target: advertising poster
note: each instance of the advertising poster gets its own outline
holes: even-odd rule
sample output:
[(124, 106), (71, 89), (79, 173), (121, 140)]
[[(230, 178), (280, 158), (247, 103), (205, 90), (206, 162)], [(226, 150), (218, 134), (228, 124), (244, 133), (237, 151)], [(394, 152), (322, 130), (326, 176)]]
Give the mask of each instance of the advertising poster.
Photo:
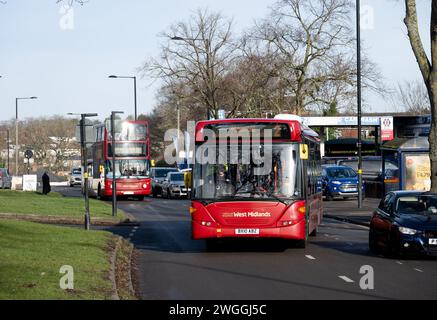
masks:
[(430, 160), (428, 155), (421, 154), (419, 155), (408, 155), (405, 157), (406, 169), (406, 183), (405, 188), (406, 190), (423, 191), (429, 191), (431, 187), (431, 169)]

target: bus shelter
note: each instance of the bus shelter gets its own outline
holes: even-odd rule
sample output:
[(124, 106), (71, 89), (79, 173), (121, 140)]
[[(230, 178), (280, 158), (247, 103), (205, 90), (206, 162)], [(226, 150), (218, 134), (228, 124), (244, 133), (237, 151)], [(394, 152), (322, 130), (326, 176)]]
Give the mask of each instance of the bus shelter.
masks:
[[(386, 172), (383, 176), (384, 179), (383, 188), (385, 194), (391, 191), (404, 190), (429, 191), (431, 186), (431, 168), (429, 154), (429, 143), (427, 137), (416, 137), (414, 138), (397, 138), (384, 144), (381, 149), (382, 153), (382, 172)], [(394, 163), (399, 169), (394, 170), (388, 168)]]

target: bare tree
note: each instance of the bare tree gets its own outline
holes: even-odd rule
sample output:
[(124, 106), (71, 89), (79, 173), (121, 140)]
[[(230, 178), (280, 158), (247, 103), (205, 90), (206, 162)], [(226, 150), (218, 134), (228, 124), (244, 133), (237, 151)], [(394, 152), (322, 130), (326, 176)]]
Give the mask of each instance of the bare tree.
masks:
[(161, 35), (167, 39), (166, 43), (161, 49), (161, 58), (152, 60), (144, 65), (142, 69), (145, 75), (151, 75), (152, 77), (164, 79), (167, 86), (183, 83), (189, 86), (190, 96), (205, 106), (205, 109), (216, 117), (220, 107), (218, 97), (222, 82), (221, 81), (233, 60), (235, 56), (235, 48), (232, 42), (232, 21), (224, 19), (220, 13), (211, 13), (206, 10), (198, 10), (196, 14), (190, 17), (189, 22), (180, 22), (170, 27), (169, 31)]
[[(341, 108), (343, 99), (347, 102), (343, 107), (350, 107), (351, 98), (355, 95), (356, 76), (355, 39), (350, 27), (351, 5), (349, 0), (280, 0), (272, 9), (271, 15), (262, 23), (257, 26), (254, 37), (266, 43), (266, 50), (276, 52), (278, 76), (286, 82), (289, 95), (293, 95), (295, 104), (291, 111), (301, 114), (308, 110), (322, 106), (326, 107), (336, 102)], [(368, 88), (382, 90), (381, 76), (376, 68), (368, 59), (364, 59), (364, 81)]]
[(430, 102), (430, 109), (432, 117), (430, 135), (429, 134), (431, 169), (431, 192), (437, 192), (437, 119), (436, 115), (437, 107), (437, 0), (432, 0), (431, 5), (431, 22), (430, 26), (431, 48), (431, 55), (429, 59), (423, 45), (419, 31), (417, 11), (415, 0), (405, 0), (406, 10), (406, 16), (404, 20), (407, 29), (410, 42), (421, 72), (428, 94)]
[(395, 107), (400, 108), (402, 111), (417, 115), (418, 114), (426, 115), (430, 113), (430, 106), (428, 93), (426, 87), (423, 82), (419, 81), (407, 81), (403, 83), (404, 84), (399, 83), (395, 96)]

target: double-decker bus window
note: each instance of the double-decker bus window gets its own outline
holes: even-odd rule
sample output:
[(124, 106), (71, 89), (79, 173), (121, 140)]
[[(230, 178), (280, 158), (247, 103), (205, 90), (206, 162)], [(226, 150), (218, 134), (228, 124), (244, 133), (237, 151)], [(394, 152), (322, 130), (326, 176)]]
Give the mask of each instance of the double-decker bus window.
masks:
[[(115, 160), (115, 176), (118, 180), (118, 178), (131, 178), (129, 177), (143, 178), (148, 177), (148, 165), (146, 160)], [(113, 175), (112, 170), (112, 160), (106, 160), (106, 166), (107, 178), (112, 179)]]
[[(133, 123), (125, 121), (115, 121), (115, 141), (143, 141), (147, 140), (148, 130), (147, 126), (143, 124), (137, 123)], [(110, 121), (108, 121), (107, 124), (108, 140), (112, 140)]]

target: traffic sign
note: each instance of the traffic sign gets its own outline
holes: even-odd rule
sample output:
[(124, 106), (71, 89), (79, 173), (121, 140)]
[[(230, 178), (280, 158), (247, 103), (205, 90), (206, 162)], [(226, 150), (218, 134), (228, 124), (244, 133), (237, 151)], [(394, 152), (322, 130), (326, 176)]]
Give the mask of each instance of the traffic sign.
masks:
[(33, 154), (32, 150), (28, 149), (27, 149), (24, 154), (25, 156), (25, 158), (29, 159), (33, 158)]

